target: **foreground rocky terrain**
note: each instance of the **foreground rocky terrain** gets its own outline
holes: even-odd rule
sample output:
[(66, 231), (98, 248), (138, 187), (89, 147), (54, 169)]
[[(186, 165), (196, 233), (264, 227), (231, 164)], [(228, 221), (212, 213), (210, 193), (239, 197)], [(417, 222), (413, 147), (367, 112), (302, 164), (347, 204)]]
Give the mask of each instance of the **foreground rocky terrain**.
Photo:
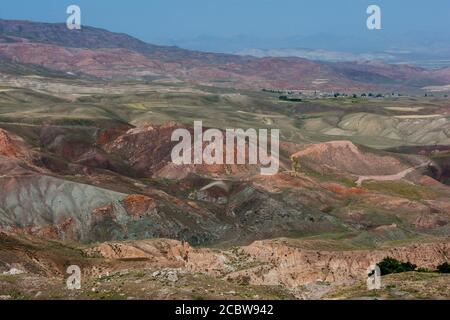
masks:
[[(448, 276), (429, 273), (409, 276), (405, 275), (384, 277), (382, 290), (370, 291), (365, 287), (366, 271), (370, 264), (378, 262), (385, 256), (408, 260), (423, 268), (432, 268), (447, 260), (450, 249), (447, 238), (432, 242), (380, 248), (376, 250), (329, 250), (337, 244), (329, 241), (311, 239), (297, 240), (281, 239), (256, 242), (247, 246), (231, 248), (227, 250), (194, 248), (183, 242), (159, 239), (127, 242), (113, 242), (90, 246), (70, 245), (27, 236), (18, 236), (2, 233), (0, 236), (3, 244), (0, 253), (1, 262), (0, 269), (0, 296), (4, 299), (229, 299), (262, 299), (377, 298), (427, 298), (449, 299)], [(82, 270), (82, 289), (75, 291), (67, 290), (65, 269), (72, 264), (79, 265)], [(426, 291), (420, 290), (426, 286)]]

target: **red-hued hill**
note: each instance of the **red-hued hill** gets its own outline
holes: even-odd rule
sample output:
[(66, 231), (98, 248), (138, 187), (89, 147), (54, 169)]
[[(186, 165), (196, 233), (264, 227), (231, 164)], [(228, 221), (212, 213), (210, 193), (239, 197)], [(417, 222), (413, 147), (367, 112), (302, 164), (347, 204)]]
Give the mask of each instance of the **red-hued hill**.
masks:
[(0, 20), (0, 60), (36, 66), (41, 66), (53, 71), (60, 71), (71, 74), (83, 74), (101, 78), (130, 79), (149, 78), (158, 79), (181, 80), (189, 83), (213, 86), (252, 89), (270, 88), (289, 89), (308, 89), (330, 91), (358, 91), (393, 88), (417, 88), (427, 86), (448, 84), (448, 71), (444, 70), (433, 71), (420, 68), (401, 65), (392, 65), (374, 62), (352, 63), (321, 63), (298, 58), (265, 58), (245, 57), (234, 55), (199, 52), (166, 46), (158, 46), (146, 43), (130, 36), (91, 27), (84, 27), (80, 30), (68, 30), (64, 24), (54, 24), (19, 21)]

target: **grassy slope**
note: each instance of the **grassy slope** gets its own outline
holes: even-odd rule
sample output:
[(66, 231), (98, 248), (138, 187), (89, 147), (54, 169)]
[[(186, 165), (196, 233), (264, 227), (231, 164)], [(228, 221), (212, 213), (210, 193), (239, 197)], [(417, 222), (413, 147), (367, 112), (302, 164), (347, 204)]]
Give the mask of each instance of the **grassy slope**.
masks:
[(383, 276), (381, 282), (383, 287), (379, 290), (367, 290), (367, 285), (363, 282), (350, 287), (336, 287), (324, 296), (325, 299), (372, 299), (403, 300), (422, 299), (420, 300), (435, 299), (439, 299), (446, 300), (450, 299), (450, 288), (448, 285), (450, 282), (450, 275), (446, 274), (429, 273), (407, 272), (409, 273), (392, 274), (387, 276)]
[[(352, 115), (368, 113), (372, 114), (371, 126), (378, 128), (385, 117), (405, 116), (413, 114), (418, 115), (441, 114), (446, 101), (435, 98), (400, 98), (370, 99), (334, 98), (291, 103), (279, 101), (277, 95), (268, 93), (231, 90), (220, 90), (212, 88), (172, 85), (163, 90), (158, 86), (132, 83), (122, 84), (115, 84), (128, 93), (116, 94), (117, 90), (95, 82), (60, 80), (51, 80), (53, 90), (51, 94), (38, 93), (24, 89), (0, 92), (0, 121), (33, 123), (54, 122), (67, 125), (91, 125), (101, 121), (125, 122), (136, 125), (147, 122), (158, 123), (174, 120), (189, 124), (196, 120), (203, 120), (205, 126), (224, 128), (264, 128), (269, 127), (281, 129), (284, 140), (299, 142), (316, 142), (346, 139), (364, 145), (380, 148), (387, 148), (409, 143), (406, 139), (398, 140), (381, 133), (368, 134), (332, 135), (325, 133), (337, 126), (342, 119), (352, 119)], [(92, 93), (96, 87), (101, 87), (104, 93)], [(71, 91), (85, 94), (70, 95)], [(390, 132), (394, 128), (386, 128), (386, 132)], [(409, 111), (413, 107), (418, 109), (414, 112)]]

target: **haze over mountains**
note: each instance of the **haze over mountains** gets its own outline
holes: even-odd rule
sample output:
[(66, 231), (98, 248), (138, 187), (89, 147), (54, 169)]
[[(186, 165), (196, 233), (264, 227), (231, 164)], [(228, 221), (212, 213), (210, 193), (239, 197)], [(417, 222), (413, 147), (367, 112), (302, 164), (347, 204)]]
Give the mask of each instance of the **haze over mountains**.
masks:
[(102, 78), (145, 79), (174, 82), (179, 81), (212, 86), (256, 89), (271, 88), (305, 90), (343, 91), (390, 90), (419, 90), (423, 87), (432, 86), (444, 86), (450, 84), (450, 69), (431, 70), (403, 65), (391, 65), (367, 61), (340, 63), (326, 63), (297, 58), (259, 58), (226, 54), (209, 53), (186, 50), (175, 47), (158, 46), (146, 43), (127, 35), (114, 33), (91, 27), (85, 27), (81, 30), (68, 30), (64, 24), (54, 24), (0, 20), (0, 53), (5, 65), (11, 61), (27, 65), (44, 67), (49, 70)]
[(299, 57), (308, 59), (334, 62), (341, 61), (378, 60), (390, 63), (401, 63), (433, 68), (440, 68), (450, 66), (448, 58), (450, 51), (450, 36), (443, 32), (416, 32), (397, 34), (368, 35), (364, 36), (348, 34), (344, 36), (327, 33), (285, 37), (280, 36), (276, 37), (270, 36), (263, 38), (253, 36), (239, 35), (226, 37), (210, 36), (205, 35), (192, 38), (170, 39), (160, 39), (158, 42), (172, 44), (188, 49), (204, 51), (233, 53), (241, 55), (250, 55), (258, 57)]

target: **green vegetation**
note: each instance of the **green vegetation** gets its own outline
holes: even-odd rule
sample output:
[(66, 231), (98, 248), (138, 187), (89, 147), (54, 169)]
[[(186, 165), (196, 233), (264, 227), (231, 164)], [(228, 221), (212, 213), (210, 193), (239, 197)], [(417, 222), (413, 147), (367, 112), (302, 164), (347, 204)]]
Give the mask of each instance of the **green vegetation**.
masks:
[(410, 200), (435, 199), (438, 195), (437, 193), (423, 186), (415, 185), (402, 181), (372, 181), (364, 183), (364, 187), (372, 191), (378, 191), (390, 195), (394, 195), (409, 199)]
[(438, 266), (437, 266), (436, 270), (431, 270), (427, 268), (417, 268), (417, 266), (409, 262), (402, 262), (396, 259), (390, 257), (386, 257), (377, 265), (380, 267), (381, 275), (386, 275), (395, 273), (399, 273), (415, 271), (422, 273), (446, 273), (444, 274), (450, 273), (450, 263), (446, 262)]
[[(27, 79), (27, 87), (20, 89), (8, 87), (0, 93), (2, 99), (0, 115), (0, 122), (8, 122), (10, 127), (17, 123), (30, 125), (55, 124), (66, 126), (89, 126), (122, 124), (128, 123), (136, 126), (145, 123), (159, 124), (172, 120), (190, 124), (201, 115), (205, 126), (223, 128), (267, 128), (267, 119), (272, 120), (270, 125), (280, 129), (284, 140), (299, 143), (315, 143), (333, 140), (348, 140), (359, 144), (377, 148), (388, 148), (415, 143), (425, 144), (439, 142), (446, 135), (438, 133), (445, 131), (448, 125), (437, 120), (445, 99), (424, 97), (401, 97), (388, 95), (381, 99), (371, 92), (373, 99), (363, 98), (365, 94), (354, 94), (336, 93), (337, 99), (332, 95), (322, 97), (319, 93), (304, 94), (292, 91), (265, 89), (261, 92), (235, 89), (221, 89), (200, 86), (188, 87), (178, 84), (146, 84), (139, 82), (119, 83), (106, 87), (94, 81), (53, 78), (45, 81), (46, 92), (36, 92), (27, 88), (42, 86), (44, 79)], [(420, 127), (423, 132), (418, 133), (408, 119), (394, 118), (398, 116), (422, 117), (427, 115), (437, 115), (432, 118), (420, 118), (424, 125)], [(411, 126), (411, 130), (406, 130), (405, 126)], [(405, 132), (416, 132), (406, 136)]]
[(279, 100), (283, 101), (296, 102), (300, 102), (303, 100), (300, 98), (292, 97), (284, 95), (283, 95), (279, 97)]
[(386, 275), (394, 273), (398, 273), (415, 271), (417, 268), (417, 266), (409, 262), (401, 262), (395, 259), (390, 257), (385, 257), (378, 265), (381, 271), (381, 275)]
[(337, 286), (325, 295), (324, 299), (368, 299), (398, 300), (429, 299), (449, 300), (450, 292), (448, 286), (450, 276), (445, 274), (413, 272), (391, 274), (383, 277), (382, 282), (382, 289), (369, 291), (364, 280), (352, 286)]
[(442, 264), (437, 267), (437, 271), (440, 273), (450, 273), (450, 264), (447, 262), (446, 262)]

